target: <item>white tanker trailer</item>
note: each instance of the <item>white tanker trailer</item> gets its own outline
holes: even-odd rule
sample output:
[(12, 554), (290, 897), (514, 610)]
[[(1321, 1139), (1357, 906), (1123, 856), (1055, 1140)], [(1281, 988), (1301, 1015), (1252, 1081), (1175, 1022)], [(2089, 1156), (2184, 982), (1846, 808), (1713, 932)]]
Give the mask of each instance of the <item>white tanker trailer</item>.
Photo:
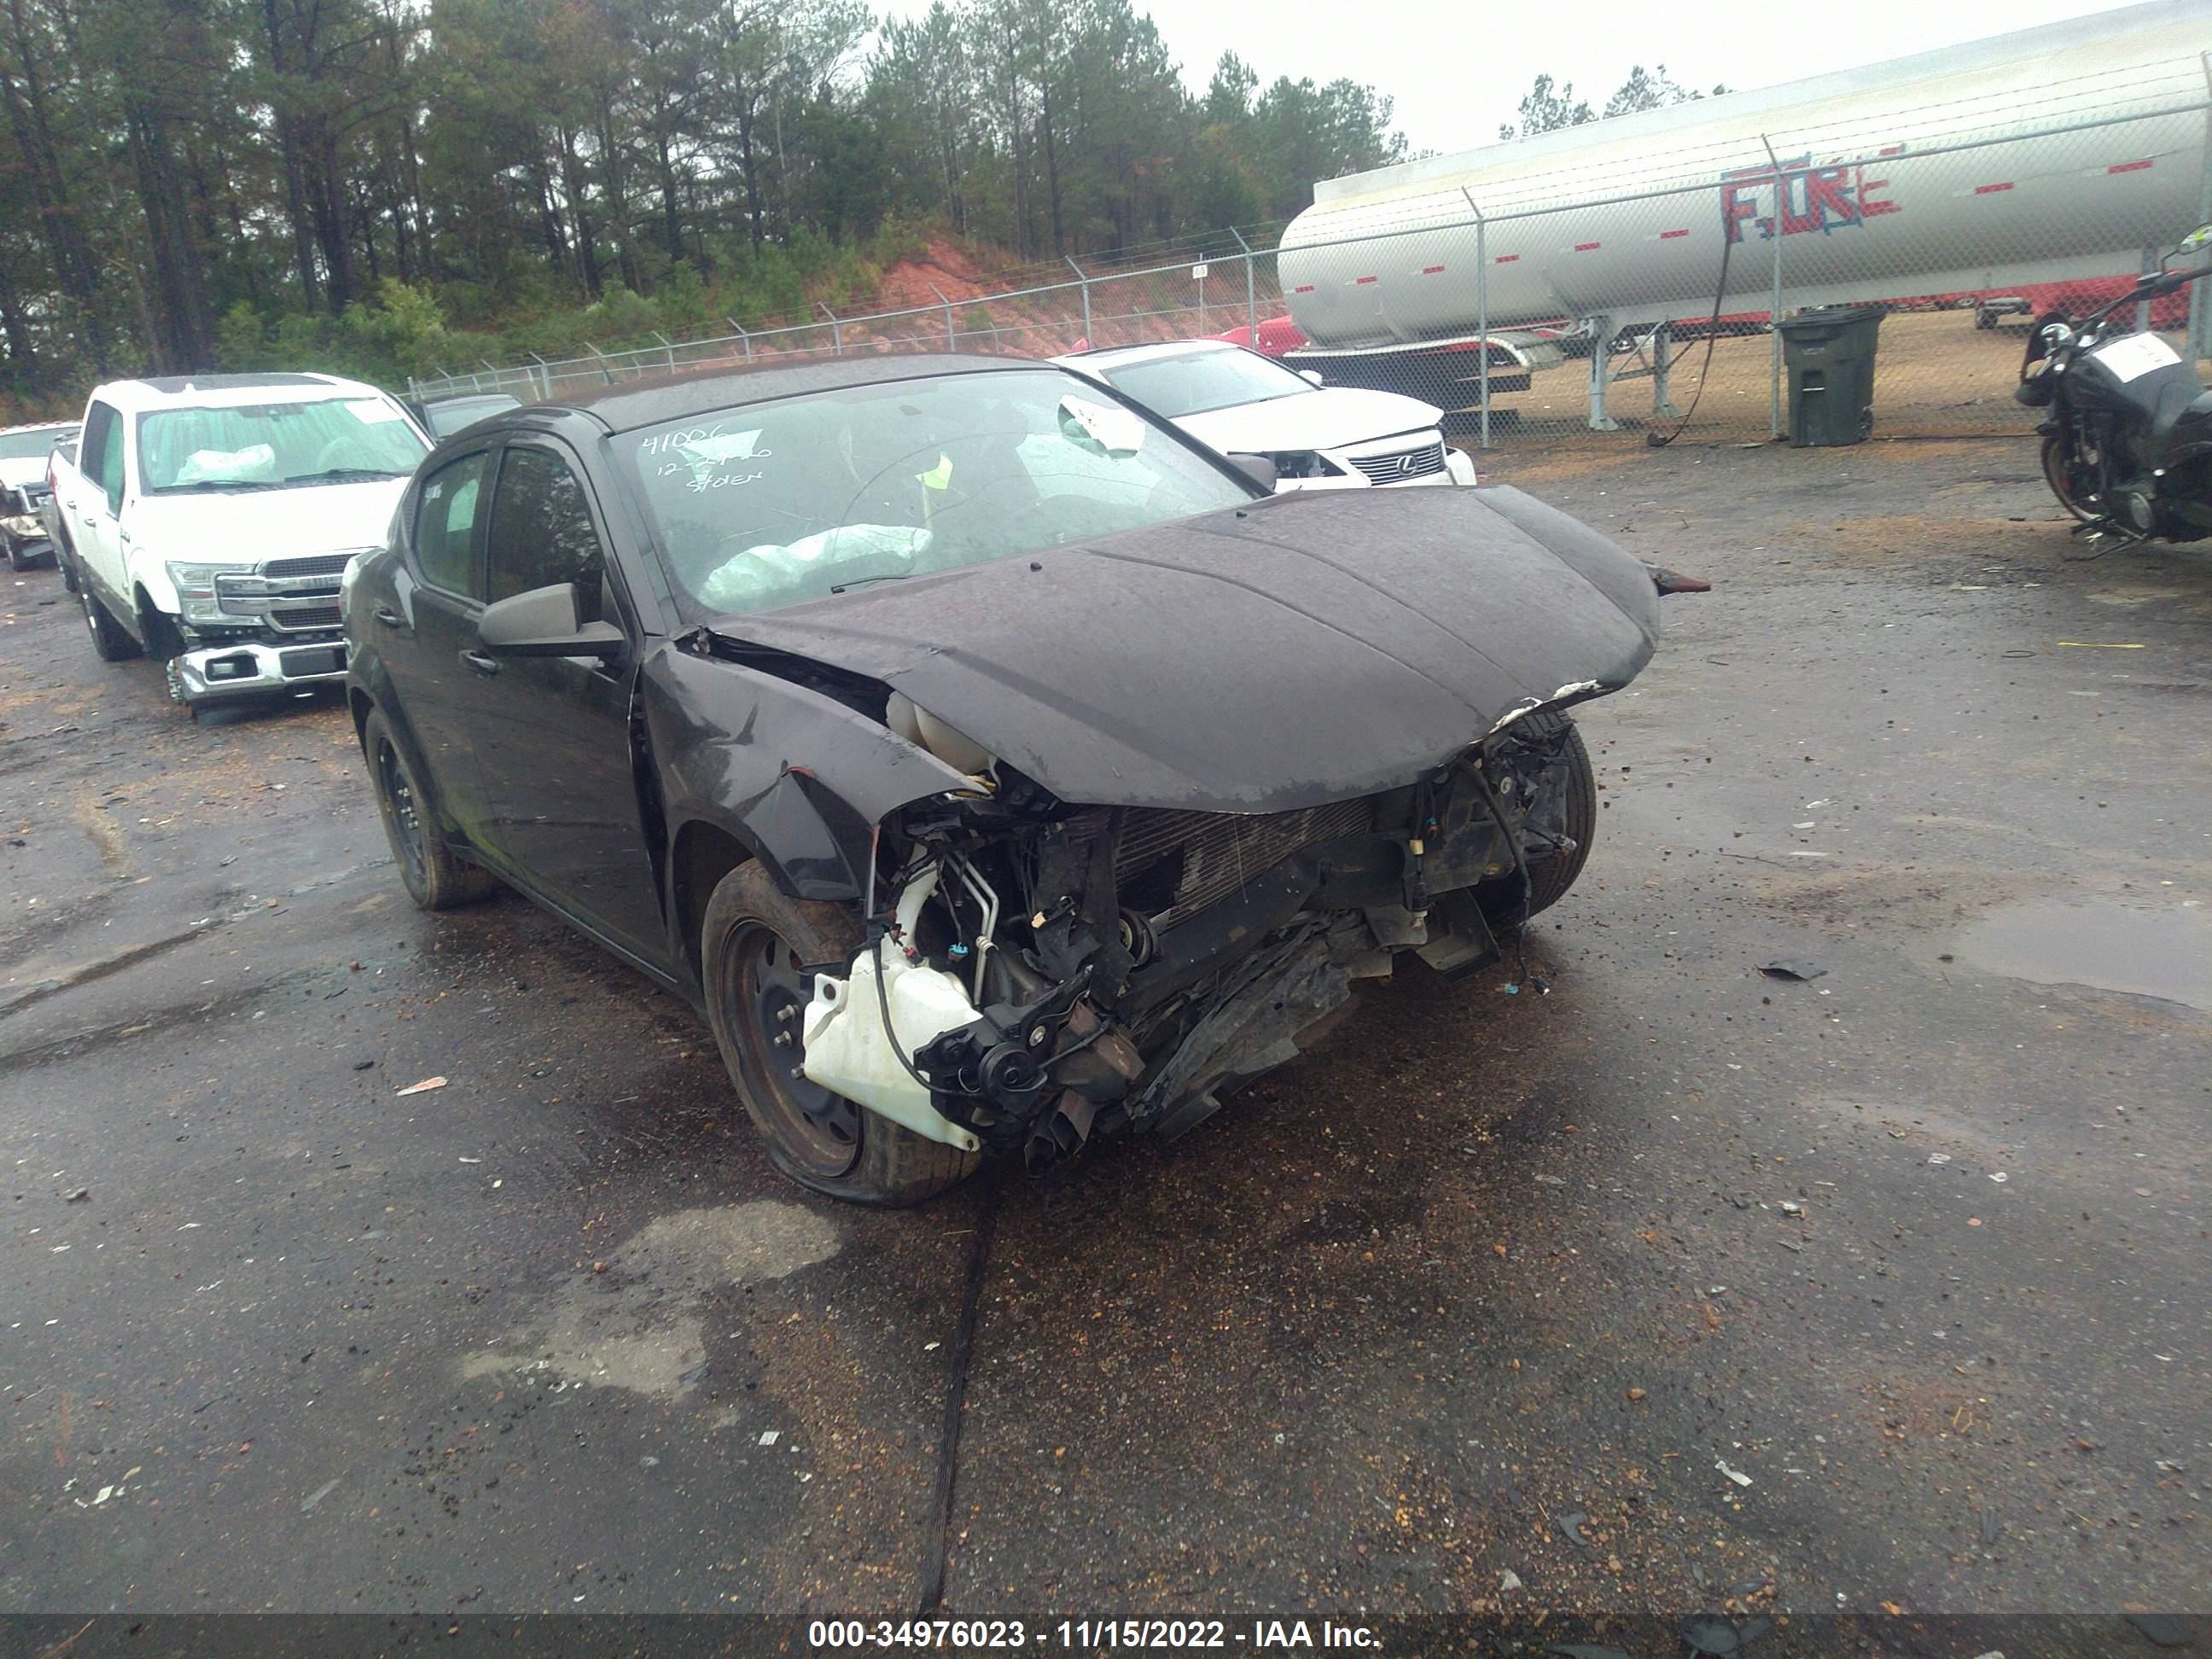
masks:
[(1527, 369), (1556, 360), (1527, 325), (1575, 320), (1593, 343), (1592, 424), (1602, 424), (1608, 343), (1623, 329), (1771, 309), (1778, 220), (1785, 308), (1906, 296), (2001, 295), (2055, 283), (2134, 273), (2143, 248), (2170, 242), (2212, 214), (2206, 163), (2212, 6), (2203, 0), (2154, 2), (1757, 91), (1733, 94), (1325, 181), (1280, 240), (1278, 274), (1291, 319), (1307, 338), (1296, 360), (1350, 382), (1419, 386), (1433, 399), (1443, 377), (1473, 391), (1486, 326), (1494, 390), (1528, 384)]

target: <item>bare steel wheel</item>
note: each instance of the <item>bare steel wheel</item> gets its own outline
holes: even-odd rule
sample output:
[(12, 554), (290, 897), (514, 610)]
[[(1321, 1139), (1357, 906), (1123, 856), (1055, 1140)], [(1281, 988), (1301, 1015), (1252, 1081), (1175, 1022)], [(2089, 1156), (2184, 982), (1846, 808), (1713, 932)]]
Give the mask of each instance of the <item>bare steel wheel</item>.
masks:
[(884, 1206), (917, 1205), (956, 1183), (975, 1166), (976, 1158), (857, 1105), (799, 1073), (805, 1057), (803, 1014), (813, 994), (816, 969), (843, 974), (865, 940), (860, 921), (844, 907), (795, 899), (781, 891), (762, 865), (747, 863), (722, 878), (709, 902), (702, 931), (702, 978), (710, 1024), (735, 1088), (773, 1163), (795, 1182), (820, 1192), (853, 1201)]
[(744, 1048), (769, 1057), (759, 1084), (763, 1113), (775, 1120), (775, 1133), (795, 1159), (804, 1164), (808, 1172), (826, 1180), (847, 1175), (859, 1158), (861, 1137), (859, 1106), (802, 1075), (805, 1048), (802, 1013), (813, 997), (815, 971), (805, 966), (793, 945), (764, 921), (752, 921), (738, 927), (727, 946), (733, 971), (721, 988), (728, 996), (724, 1015)]

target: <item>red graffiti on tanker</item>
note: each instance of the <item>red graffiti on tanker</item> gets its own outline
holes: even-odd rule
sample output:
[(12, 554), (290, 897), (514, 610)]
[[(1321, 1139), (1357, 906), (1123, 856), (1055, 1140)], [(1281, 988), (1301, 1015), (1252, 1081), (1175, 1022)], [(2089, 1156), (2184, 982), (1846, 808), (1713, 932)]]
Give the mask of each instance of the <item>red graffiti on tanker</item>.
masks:
[[(1829, 232), (1839, 227), (1863, 227), (1868, 219), (1899, 210), (1899, 204), (1884, 195), (1890, 183), (1887, 178), (1868, 178), (1863, 164), (1850, 163), (1814, 167), (1808, 154), (1779, 163), (1781, 235)], [(1771, 208), (1777, 179), (1777, 169), (1771, 166), (1729, 171), (1722, 175), (1722, 214), (1729, 243), (1742, 241), (1747, 223), (1757, 228), (1761, 240), (1771, 240), (1776, 234), (1774, 212), (1760, 213), (1760, 195), (1765, 192)]]

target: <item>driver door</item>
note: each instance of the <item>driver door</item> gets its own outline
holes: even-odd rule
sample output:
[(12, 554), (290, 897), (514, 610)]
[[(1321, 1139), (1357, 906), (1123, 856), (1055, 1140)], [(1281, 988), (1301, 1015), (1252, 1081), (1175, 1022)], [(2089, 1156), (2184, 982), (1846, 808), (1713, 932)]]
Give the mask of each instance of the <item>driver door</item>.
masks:
[[(481, 845), (516, 878), (611, 942), (659, 968), (669, 966), (668, 945), (633, 763), (629, 707), (636, 668), (635, 650), (608, 661), (586, 657), (495, 657), (480, 650), (463, 655), (472, 672), (472, 731), (485, 802)], [(573, 457), (544, 443), (512, 442), (500, 465), (486, 548), (489, 602), (561, 583), (574, 583), (578, 597), (577, 623), (606, 620), (637, 642), (639, 625), (609, 565), (601, 517)]]

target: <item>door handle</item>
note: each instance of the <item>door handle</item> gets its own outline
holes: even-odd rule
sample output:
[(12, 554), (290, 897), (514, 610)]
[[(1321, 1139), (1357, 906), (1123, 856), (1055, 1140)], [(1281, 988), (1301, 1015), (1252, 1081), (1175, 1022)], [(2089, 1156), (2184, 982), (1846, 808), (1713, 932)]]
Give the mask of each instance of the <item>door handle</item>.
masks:
[(98, 524), (96, 516), (89, 514), (82, 515), (82, 522), (85, 526), (96, 528)]
[(459, 654), (462, 660), (478, 673), (489, 677), (501, 672), (501, 665), (498, 659), (479, 650), (463, 650)]
[(388, 607), (380, 605), (373, 612), (374, 619), (386, 627), (397, 629), (406, 627), (406, 622), (404, 617)]

